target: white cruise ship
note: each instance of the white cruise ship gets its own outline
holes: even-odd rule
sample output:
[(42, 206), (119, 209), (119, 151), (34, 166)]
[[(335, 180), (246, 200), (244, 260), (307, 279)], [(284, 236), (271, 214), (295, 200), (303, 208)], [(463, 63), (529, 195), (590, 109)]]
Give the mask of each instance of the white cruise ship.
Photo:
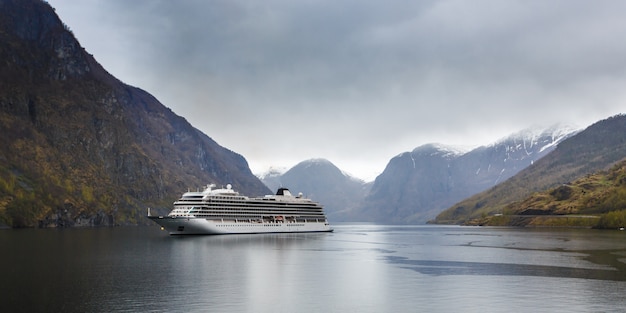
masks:
[(215, 185), (211, 184), (202, 191), (184, 193), (181, 198), (174, 203), (174, 209), (166, 216), (151, 216), (148, 208), (148, 217), (159, 225), (171, 235), (202, 235), (225, 234), (266, 233), (299, 232), (329, 232), (333, 231), (329, 224), (320, 204), (304, 197), (300, 194), (294, 197), (287, 188), (279, 188), (276, 195), (267, 195), (263, 197), (246, 197), (233, 190), (230, 184), (225, 188), (215, 189)]

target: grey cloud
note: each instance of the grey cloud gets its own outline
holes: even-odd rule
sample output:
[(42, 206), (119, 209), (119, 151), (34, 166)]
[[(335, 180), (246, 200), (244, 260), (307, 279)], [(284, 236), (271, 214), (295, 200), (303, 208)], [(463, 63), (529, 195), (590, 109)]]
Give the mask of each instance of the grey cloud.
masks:
[[(390, 157), (427, 142), (486, 144), (490, 140), (533, 124), (561, 121), (585, 125), (619, 112), (626, 97), (622, 87), (626, 79), (626, 23), (622, 16), (626, 6), (624, 1), (513, 1), (491, 0), (467, 1), (442, 0), (438, 1), (242, 1), (50, 0), (64, 21), (70, 25), (86, 48), (114, 74), (124, 81), (148, 90), (168, 106), (224, 145), (243, 154), (253, 164), (269, 165), (272, 161), (296, 163), (304, 158), (333, 156), (332, 161), (349, 166), (356, 150), (371, 149), (371, 167), (381, 171)], [(271, 150), (253, 142), (266, 142), (277, 133), (284, 133), (301, 142), (273, 142)]]

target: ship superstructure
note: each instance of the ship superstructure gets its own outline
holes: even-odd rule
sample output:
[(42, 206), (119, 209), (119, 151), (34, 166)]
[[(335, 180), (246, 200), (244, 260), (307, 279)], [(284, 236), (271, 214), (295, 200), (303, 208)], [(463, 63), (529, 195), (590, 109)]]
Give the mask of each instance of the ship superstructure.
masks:
[(197, 234), (269, 233), (288, 232), (328, 232), (332, 231), (323, 210), (320, 204), (302, 196), (302, 193), (294, 197), (287, 188), (279, 188), (275, 195), (267, 195), (263, 197), (246, 197), (233, 190), (230, 184), (224, 188), (214, 189), (215, 185), (211, 184), (206, 186), (202, 191), (189, 191), (183, 194), (181, 198), (174, 203), (174, 209), (166, 216), (147, 216), (160, 225), (172, 235)]

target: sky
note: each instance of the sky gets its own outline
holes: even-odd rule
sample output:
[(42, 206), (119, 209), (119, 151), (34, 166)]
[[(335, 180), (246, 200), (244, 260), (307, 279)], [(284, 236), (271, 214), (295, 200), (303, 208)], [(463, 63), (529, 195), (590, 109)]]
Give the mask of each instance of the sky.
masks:
[(255, 174), (272, 167), (289, 168), (306, 159), (325, 158), (352, 175), (370, 182), (381, 173), (392, 157), (427, 143), (467, 146), (487, 145), (529, 126), (565, 123), (582, 127), (626, 111), (626, 1), (530, 0), (382, 0), (218, 0), (47, 0), (83, 46), (108, 71), (123, 82), (145, 90), (223, 146), (244, 156)]

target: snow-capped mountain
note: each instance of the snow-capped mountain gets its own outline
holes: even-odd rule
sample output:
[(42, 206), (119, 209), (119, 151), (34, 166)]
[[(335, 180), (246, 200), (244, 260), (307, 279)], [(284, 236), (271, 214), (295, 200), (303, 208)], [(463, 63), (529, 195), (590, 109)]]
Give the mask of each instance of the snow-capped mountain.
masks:
[(557, 124), (547, 127), (535, 126), (523, 130), (501, 139), (488, 146), (491, 147), (505, 145), (514, 154), (521, 152), (518, 156), (525, 160), (528, 157), (532, 158), (533, 154), (541, 153), (548, 149), (555, 147), (560, 142), (564, 139), (571, 136), (581, 129), (578, 127), (566, 124)]
[(373, 182), (367, 184), (343, 172), (328, 160), (322, 159), (312, 159), (302, 162), (288, 170), (273, 168), (258, 177), (273, 191), (282, 186), (290, 188), (294, 192), (300, 192), (325, 205), (327, 213), (331, 221), (363, 221), (381, 223), (423, 223), (435, 217), (438, 213), (461, 200), (492, 187), (516, 174), (553, 150), (559, 142), (577, 133), (577, 128), (565, 125), (556, 125), (549, 127), (532, 127), (513, 134), (488, 145), (472, 149), (433, 143), (422, 145), (409, 152), (404, 152), (391, 159), (384, 171)]
[(465, 169), (470, 171), (468, 174), (474, 173), (479, 180), (484, 180), (480, 186), (490, 187), (499, 183), (514, 175), (521, 170), (532, 164), (553, 150), (557, 144), (577, 133), (581, 129), (568, 125), (558, 124), (553, 126), (545, 127), (536, 126), (525, 129), (501, 139), (490, 145), (483, 147), (476, 148), (459, 160)]
[(440, 212), (455, 203), (474, 194), (487, 189), (507, 179), (553, 150), (557, 144), (575, 133), (576, 129), (569, 126), (557, 125), (543, 128), (535, 127), (518, 132), (487, 146), (482, 146), (467, 152), (438, 144), (429, 144), (418, 147), (412, 151), (399, 154), (390, 161), (382, 174), (377, 177), (362, 206), (355, 210), (350, 218), (360, 221), (367, 221), (381, 223), (423, 223), (433, 218)]
[[(472, 219), (480, 218), (485, 214), (489, 214), (501, 211), (504, 206), (518, 213), (522, 210), (535, 210), (534, 204), (528, 208), (529, 202), (525, 204), (508, 206), (514, 202), (518, 204), (527, 201), (538, 201), (540, 197), (532, 199), (532, 193), (545, 193), (552, 188), (560, 186), (566, 186), (581, 177), (607, 170), (626, 156), (626, 115), (621, 114), (600, 121), (573, 135), (564, 140), (550, 153), (497, 187), (489, 189), (452, 205), (444, 212), (437, 217), (437, 223), (460, 223)], [(595, 195), (586, 194), (591, 202), (583, 205), (587, 214), (599, 209), (604, 213), (608, 210), (621, 209), (619, 202), (604, 200), (604, 196), (597, 192), (603, 189), (609, 193), (611, 183), (601, 186), (590, 185), (586, 181), (582, 187), (583, 192), (587, 186), (593, 186)], [(568, 195), (559, 200), (560, 204), (567, 208), (565, 212), (574, 212), (579, 208), (580, 200), (572, 199)], [(549, 203), (549, 198), (537, 202), (547, 205), (541, 208), (544, 214), (555, 214), (557, 207)], [(618, 199), (623, 198), (613, 190), (613, 198)], [(549, 195), (554, 196), (564, 189), (556, 188), (557, 192)], [(596, 203), (603, 203), (600, 207)]]
[(457, 147), (435, 143), (429, 143), (416, 148), (410, 152), (404, 152), (395, 157), (401, 157), (406, 156), (410, 157), (413, 163), (415, 169), (415, 160), (416, 158), (437, 156), (446, 159), (453, 159), (457, 158), (471, 150)]
[(270, 167), (266, 172), (256, 175), (270, 190), (275, 191), (281, 186), (280, 178), (288, 169), (284, 167)]

